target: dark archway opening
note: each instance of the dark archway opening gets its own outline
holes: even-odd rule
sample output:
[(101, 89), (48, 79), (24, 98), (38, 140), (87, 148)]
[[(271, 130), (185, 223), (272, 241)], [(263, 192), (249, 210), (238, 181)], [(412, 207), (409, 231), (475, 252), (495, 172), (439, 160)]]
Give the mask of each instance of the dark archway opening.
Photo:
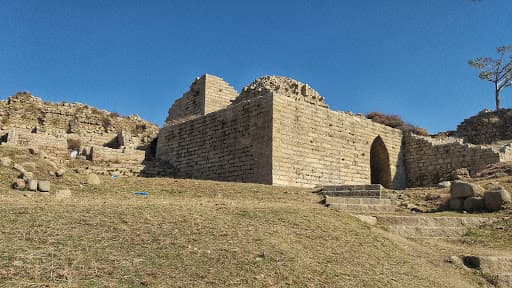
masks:
[(386, 147), (381, 137), (377, 136), (374, 140), (371, 146), (370, 155), (371, 184), (380, 184), (387, 188), (391, 188), (392, 181), (391, 180), (391, 174), (389, 160), (389, 155)]

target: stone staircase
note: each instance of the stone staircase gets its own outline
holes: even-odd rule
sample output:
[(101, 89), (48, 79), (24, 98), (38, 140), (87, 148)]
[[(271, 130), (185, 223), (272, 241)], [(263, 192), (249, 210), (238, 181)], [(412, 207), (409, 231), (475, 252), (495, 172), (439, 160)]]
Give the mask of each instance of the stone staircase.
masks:
[(474, 228), (486, 224), (492, 223), (495, 219), (480, 217), (463, 217), (435, 216), (422, 216), (416, 215), (412, 216), (400, 215), (374, 215), (376, 224), (382, 227), (386, 230), (393, 233), (406, 238), (457, 238), (463, 236), (470, 228)]
[(325, 197), (325, 202), (326, 206), (352, 213), (361, 213), (394, 212), (394, 207), (389, 199), (382, 198), (382, 193), (383, 187), (378, 184), (373, 184), (369, 185), (340, 185), (324, 186), (322, 192)]

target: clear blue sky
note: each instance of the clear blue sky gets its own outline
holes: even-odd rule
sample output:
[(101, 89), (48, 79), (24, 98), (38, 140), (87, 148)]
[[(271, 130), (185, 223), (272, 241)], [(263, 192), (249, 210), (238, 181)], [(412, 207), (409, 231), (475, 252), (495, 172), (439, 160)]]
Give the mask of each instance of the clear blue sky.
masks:
[[(434, 132), (452, 129), (464, 118), (475, 114), (486, 107), (494, 108), (492, 84), (478, 79), (475, 71), (468, 67), (467, 61), (476, 56), (494, 56), (496, 46), (512, 44), (512, 3), (508, 0), (426, 0), (266, 1), (205, 1), (168, 1), (24, 0), (0, 0), (0, 98), (4, 99), (18, 91), (27, 90), (47, 101), (81, 102), (126, 115), (135, 113), (159, 125), (165, 120), (169, 106), (186, 91), (195, 77), (207, 73), (222, 77), (239, 91), (259, 76), (268, 75), (288, 76), (309, 84), (323, 95), (332, 109), (364, 113), (376, 111), (401, 115), (405, 120)], [(512, 91), (504, 90), (502, 103), (504, 107), (512, 107)]]

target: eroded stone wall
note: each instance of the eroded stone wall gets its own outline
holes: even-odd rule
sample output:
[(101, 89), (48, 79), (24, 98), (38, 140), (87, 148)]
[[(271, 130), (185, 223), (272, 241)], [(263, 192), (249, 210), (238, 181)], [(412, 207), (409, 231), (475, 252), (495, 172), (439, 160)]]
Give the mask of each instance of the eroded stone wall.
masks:
[(189, 91), (183, 94), (183, 96), (175, 101), (169, 110), (167, 119), (165, 121), (165, 126), (171, 125), (187, 121), (224, 108), (231, 104), (231, 101), (237, 97), (237, 91), (221, 78), (207, 74), (206, 74), (201, 77), (198, 77), (191, 85)]
[(489, 147), (480, 146), (462, 143), (461, 139), (449, 138), (439, 140), (428, 137), (426, 137), (409, 134), (404, 137), (405, 149), (405, 156), (409, 187), (426, 186), (431, 186), (445, 180), (451, 180), (451, 172), (456, 169), (461, 168), (468, 168), (472, 174), (486, 167), (487, 165), (499, 162), (501, 157), (500, 153)]
[(272, 97), (261, 97), (228, 107), (185, 122), (161, 128), (158, 138), (157, 151), (156, 155), (158, 159), (166, 161), (175, 167), (176, 177), (218, 180), (225, 181), (250, 182), (272, 184), (272, 162), (271, 158), (272, 138)]
[(489, 144), (504, 140), (512, 140), (512, 109), (503, 109), (496, 111), (483, 111), (476, 115), (465, 120), (458, 125), (456, 135), (463, 138), (465, 141), (474, 144)]
[(372, 142), (380, 135), (385, 145), (389, 156), (389, 167), (381, 167), (390, 171), (392, 182), (391, 187), (400, 188), (405, 186), (405, 172), (401, 150), (402, 134), (400, 130), (394, 129), (351, 114), (329, 110), (325, 105), (316, 105), (307, 99), (298, 98), (280, 94), (274, 94), (273, 121), (273, 184), (280, 185), (303, 186), (311, 186), (315, 184), (371, 184), (370, 153)]

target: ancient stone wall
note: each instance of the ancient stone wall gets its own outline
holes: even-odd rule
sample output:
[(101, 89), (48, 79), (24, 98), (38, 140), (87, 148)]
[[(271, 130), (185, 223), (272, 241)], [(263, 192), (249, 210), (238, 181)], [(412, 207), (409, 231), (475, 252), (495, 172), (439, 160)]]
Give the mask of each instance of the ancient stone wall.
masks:
[(485, 110), (474, 116), (464, 120), (463, 122), (458, 125), (456, 133), (458, 137), (462, 137), (466, 142), (474, 144), (490, 144), (502, 140), (512, 140), (512, 109), (503, 109), (496, 111), (487, 111)]
[(131, 163), (140, 164), (144, 161), (145, 157), (145, 151), (124, 148), (118, 149), (114, 149), (106, 147), (100, 146), (91, 146), (89, 154), (89, 159), (94, 162), (101, 162), (124, 163)]
[(309, 186), (316, 184), (368, 184), (372, 183), (371, 154), (371, 147), (378, 136), (382, 139), (385, 147), (380, 151), (374, 151), (374, 153), (382, 153), (387, 163), (372, 163), (379, 166), (376, 170), (388, 171), (390, 183), (380, 183), (390, 187), (400, 188), (405, 186), (405, 172), (401, 150), (402, 134), (400, 130), (390, 128), (367, 119), (346, 113), (329, 110), (325, 105), (316, 105), (306, 98), (292, 97), (288, 95), (274, 94), (273, 121), (273, 183), (278, 185)]
[(21, 92), (9, 97), (7, 101), (0, 101), (0, 116), (1, 120), (0, 133), (4, 134), (14, 129), (31, 133), (37, 133), (39, 138), (49, 135), (56, 137), (65, 138), (71, 134), (82, 138), (82, 142), (87, 145), (103, 145), (117, 137), (118, 133), (129, 132), (131, 136), (131, 143), (134, 148), (143, 149), (145, 145), (151, 141), (158, 132), (158, 127), (146, 121), (135, 115), (125, 117), (78, 103), (54, 103), (44, 102), (40, 99), (26, 92)]
[(250, 101), (246, 101), (186, 122), (165, 127), (161, 129), (158, 138), (157, 151), (156, 155), (158, 159), (166, 161), (176, 168), (176, 176), (182, 178), (192, 178), (244, 182), (251, 182), (272, 184), (272, 162), (271, 158), (272, 138), (272, 97), (259, 97)]
[(231, 104), (231, 101), (237, 97), (237, 93), (235, 89), (228, 84), (221, 78), (207, 74), (206, 74), (201, 77), (198, 77), (191, 85), (189, 91), (183, 94), (183, 96), (175, 101), (169, 110), (167, 119), (165, 121), (165, 126), (187, 121), (224, 108)]
[(451, 180), (451, 172), (456, 169), (461, 168), (467, 168), (473, 174), (491, 164), (499, 162), (502, 155), (498, 152), (489, 147), (480, 146), (468, 144), (463, 144), (461, 139), (449, 138), (439, 140), (428, 137), (426, 137), (409, 134), (404, 137), (405, 149), (405, 156), (407, 171), (408, 181), (408, 187), (427, 186), (431, 186), (445, 180)]

